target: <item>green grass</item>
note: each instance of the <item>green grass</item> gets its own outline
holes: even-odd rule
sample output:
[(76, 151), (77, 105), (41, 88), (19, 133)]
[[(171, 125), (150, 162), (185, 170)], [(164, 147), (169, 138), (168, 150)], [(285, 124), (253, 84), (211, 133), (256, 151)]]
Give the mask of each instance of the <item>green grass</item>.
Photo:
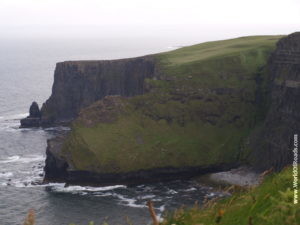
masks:
[(249, 37), (244, 37), (226, 40), (208, 42), (191, 46), (185, 47), (172, 51), (160, 54), (158, 55), (164, 60), (163, 62), (169, 66), (184, 65), (182, 64), (194, 63), (198, 61), (204, 61), (212, 58), (228, 56), (238, 54), (242, 52), (260, 49), (267, 49), (275, 44), (278, 40), (284, 36), (247, 36)]
[(177, 124), (168, 125), (165, 120), (155, 121), (145, 117), (141, 118), (139, 114), (133, 114), (129, 116), (124, 116), (115, 123), (108, 123), (99, 124), (92, 128), (88, 128), (81, 126), (77, 126), (73, 135), (67, 143), (68, 147), (67, 153), (71, 152), (73, 165), (78, 169), (83, 170), (91, 169), (94, 171), (111, 173), (135, 171), (135, 170), (157, 168), (173, 166), (173, 167), (196, 166), (208, 166), (212, 164), (231, 162), (237, 159), (236, 151), (230, 147), (237, 145), (235, 136), (239, 136), (241, 131), (234, 127), (230, 128), (226, 127), (227, 134), (225, 136), (222, 130), (215, 127), (209, 124), (201, 123), (190, 123), (186, 126), (182, 127)]
[[(265, 66), (270, 53), (274, 50), (276, 41), (282, 36), (254, 36), (200, 44), (165, 53), (155, 55), (160, 73), (155, 79), (148, 79), (146, 82), (151, 91), (146, 94), (129, 98), (110, 97), (107, 104), (100, 101), (82, 111), (81, 115), (73, 125), (73, 130), (63, 148), (62, 154), (72, 159), (69, 163), (76, 169), (108, 173), (112, 172), (116, 173), (171, 166), (175, 167), (190, 166), (211, 166), (220, 164), (237, 162), (243, 142), (253, 128), (263, 120), (265, 114), (267, 98), (265, 85), (268, 80)], [(256, 101), (259, 94), (260, 102)]]
[(293, 199), (294, 193), (292, 189), (292, 168), (286, 168), (282, 172), (268, 176), (263, 184), (255, 188), (233, 194), (230, 198), (224, 199), (216, 202), (212, 202), (203, 207), (196, 207), (189, 209), (183, 209), (179, 210), (165, 218), (165, 220), (161, 225), (201, 225), (214, 225), (218, 224), (223, 225), (296, 225), (300, 223), (300, 204), (294, 204)]

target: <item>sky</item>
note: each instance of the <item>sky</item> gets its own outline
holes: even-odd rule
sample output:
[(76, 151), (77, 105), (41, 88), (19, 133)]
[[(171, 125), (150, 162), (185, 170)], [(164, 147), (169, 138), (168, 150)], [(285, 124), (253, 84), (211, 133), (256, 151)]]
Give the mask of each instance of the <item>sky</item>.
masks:
[(285, 34), (300, 30), (300, 0), (177, 0), (0, 0), (0, 27), (2, 37), (27, 37), (34, 36), (61, 37), (76, 36), (80, 37), (91, 36), (123, 37), (136, 36), (159, 36), (193, 37), (204, 36), (208, 38), (220, 39), (224, 37), (260, 34)]

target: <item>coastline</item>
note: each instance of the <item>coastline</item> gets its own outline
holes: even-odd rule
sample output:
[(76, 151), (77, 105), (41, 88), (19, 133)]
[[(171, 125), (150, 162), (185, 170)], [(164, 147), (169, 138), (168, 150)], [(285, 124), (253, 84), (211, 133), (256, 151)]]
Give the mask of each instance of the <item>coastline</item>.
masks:
[(260, 181), (260, 173), (258, 173), (252, 168), (245, 166), (242, 166), (228, 170), (218, 172), (214, 173), (209, 173), (199, 177), (195, 178), (197, 181), (215, 186), (228, 186), (232, 185), (246, 187), (255, 186), (259, 185)]

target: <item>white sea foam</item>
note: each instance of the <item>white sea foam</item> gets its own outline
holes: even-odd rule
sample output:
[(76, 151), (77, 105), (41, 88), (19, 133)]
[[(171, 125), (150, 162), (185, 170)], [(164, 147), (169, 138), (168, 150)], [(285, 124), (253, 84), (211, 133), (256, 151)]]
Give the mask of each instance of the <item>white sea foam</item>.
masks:
[(196, 191), (197, 189), (193, 187), (190, 188), (185, 190), (187, 192)]
[(41, 155), (37, 155), (27, 156), (22, 157), (18, 155), (14, 155), (16, 156), (12, 156), (7, 158), (3, 160), (0, 160), (0, 164), (9, 163), (27, 163), (39, 161), (43, 161), (45, 158), (45, 157)]
[(165, 209), (165, 205), (163, 205), (159, 207), (159, 209), (162, 213)]
[(68, 127), (63, 126), (59, 126), (57, 127), (52, 127), (44, 129), (47, 131), (67, 131), (72, 130)]
[(171, 189), (167, 191), (167, 194), (177, 194), (178, 192), (174, 190)]
[(125, 185), (118, 185), (102, 187), (98, 187), (82, 186), (65, 186), (65, 184), (49, 184), (47, 185), (52, 187), (52, 191), (59, 192), (71, 193), (76, 194), (80, 194), (88, 192), (97, 192), (106, 191), (123, 188), (127, 188), (126, 187)]
[(11, 172), (0, 172), (0, 178), (6, 178), (14, 176), (13, 175), (13, 173)]
[(142, 196), (141, 199), (151, 199), (155, 198), (155, 195), (144, 195), (146, 196)]
[(26, 117), (30, 114), (26, 113), (19, 113), (21, 114), (14, 115), (14, 119), (21, 119)]
[(121, 201), (121, 205), (123, 205), (136, 208), (145, 208), (147, 207), (145, 203), (141, 204), (136, 204), (136, 199), (131, 198), (127, 198), (122, 195), (118, 194), (116, 194), (112, 195), (116, 197)]
[(4, 115), (0, 116), (0, 119), (3, 120), (18, 120), (26, 117), (30, 114), (26, 113), (17, 113), (19, 114), (9, 115)]
[(164, 217), (162, 216), (162, 212), (163, 213), (165, 209), (165, 205), (163, 205), (158, 208), (158, 209), (160, 213), (157, 214), (157, 218), (159, 222), (163, 222)]
[(21, 157), (17, 155), (15, 156), (8, 157), (6, 160), (1, 160), (0, 163), (9, 163), (18, 161), (20, 158)]
[(214, 192), (204, 195), (207, 197), (212, 197), (216, 196), (216, 193), (212, 193)]
[(101, 193), (97, 194), (95, 194), (95, 196), (100, 197), (106, 197), (114, 195), (110, 192), (107, 192), (103, 193), (99, 194)]

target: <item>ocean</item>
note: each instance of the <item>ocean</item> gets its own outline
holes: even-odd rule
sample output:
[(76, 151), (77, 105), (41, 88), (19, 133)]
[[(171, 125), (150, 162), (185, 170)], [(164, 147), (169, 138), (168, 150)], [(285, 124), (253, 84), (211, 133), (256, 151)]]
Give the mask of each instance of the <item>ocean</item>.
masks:
[(132, 186), (119, 185), (106, 187), (90, 187), (72, 186), (66, 187), (60, 183), (44, 185), (38, 183), (42, 181), (47, 139), (66, 131), (67, 127), (20, 129), (18, 120), (27, 116), (29, 107), (32, 101), (37, 101), (40, 106), (50, 96), (56, 62), (74, 60), (112, 59), (133, 57), (170, 50), (187, 43), (180, 43), (167, 39), (133, 39), (129, 38), (123, 39), (112, 38), (108, 39), (41, 39), (37, 38), (31, 39), (14, 38), (16, 39), (0, 39), (0, 225), (21, 225), (29, 209), (35, 209), (37, 225), (68, 225), (72, 223), (79, 225), (87, 225), (89, 221), (94, 221), (96, 225), (107, 222), (111, 225), (120, 224), (149, 224), (150, 218), (146, 204), (147, 200), (152, 200), (156, 211), (159, 216), (182, 205), (191, 206), (196, 201), (201, 202), (205, 198), (209, 198), (223, 194), (214, 191), (211, 187), (200, 184), (193, 180), (165, 182)]

